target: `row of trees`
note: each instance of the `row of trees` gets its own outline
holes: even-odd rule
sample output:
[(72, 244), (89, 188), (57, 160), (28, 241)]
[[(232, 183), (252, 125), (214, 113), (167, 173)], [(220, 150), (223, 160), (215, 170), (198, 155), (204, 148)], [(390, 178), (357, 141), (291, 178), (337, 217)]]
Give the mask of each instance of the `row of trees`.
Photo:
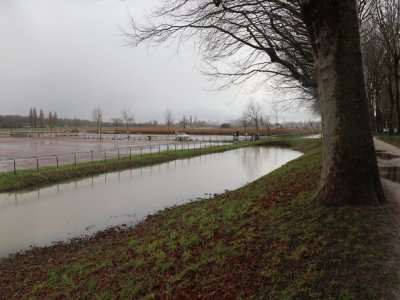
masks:
[(271, 105), (272, 111), (272, 116), (264, 114), (262, 107), (259, 102), (255, 102), (252, 98), (248, 104), (246, 109), (242, 114), (238, 121), (246, 133), (248, 127), (251, 126), (255, 127), (257, 136), (259, 133), (261, 127), (265, 127), (268, 131), (272, 127), (278, 128), (282, 125), (279, 122), (279, 108), (276, 102)]
[[(171, 127), (176, 126), (181, 127), (185, 129), (189, 127), (201, 127), (216, 126), (219, 124), (212, 124), (206, 121), (198, 120), (197, 116), (188, 115), (190, 116), (183, 115), (181, 119), (177, 122), (175, 122), (175, 119), (171, 110), (167, 109), (164, 115), (165, 126), (167, 126), (169, 131), (171, 131)], [(116, 128), (116, 132), (120, 126), (125, 126), (126, 130), (129, 136), (129, 128), (133, 126), (159, 126), (158, 121), (154, 120), (149, 122), (139, 123), (135, 123), (135, 118), (133, 114), (128, 109), (124, 109), (121, 113), (121, 118), (112, 118), (112, 125)], [(102, 110), (98, 107), (93, 110), (92, 115), (92, 121), (95, 123), (98, 134), (101, 130), (101, 127), (103, 123), (103, 118), (104, 116)]]
[(156, 120), (141, 122), (136, 122), (134, 115), (129, 112), (129, 110), (122, 110), (120, 118), (112, 118), (111, 121), (104, 121), (104, 115), (102, 109), (98, 107), (92, 111), (92, 116), (91, 120), (84, 119), (80, 119), (76, 117), (72, 118), (59, 118), (56, 113), (49, 113), (46, 118), (41, 110), (39, 110), (39, 115), (35, 113), (36, 109), (32, 108), (28, 116), (12, 115), (0, 115), (0, 128), (24, 128), (28, 127), (33, 128), (54, 128), (55, 126), (62, 127), (90, 127), (95, 126), (99, 132), (100, 127), (114, 127), (118, 129), (123, 126), (128, 132), (130, 127), (150, 127), (167, 126), (170, 132), (172, 127), (190, 128), (213, 127), (218, 127), (222, 124), (216, 121), (209, 121), (199, 120), (195, 115), (195, 117), (183, 115), (182, 118), (176, 121), (171, 110), (167, 109), (164, 115), (164, 122), (160, 123)]
[(396, 129), (399, 133), (400, 123), (400, 22), (400, 0), (375, 0), (370, 6), (370, 16), (366, 22), (364, 22), (363, 27), (367, 34), (364, 35), (362, 40), (364, 60), (364, 66), (367, 92), (369, 101), (369, 108), (371, 122), (373, 129), (380, 132), (386, 127), (392, 134)]
[(55, 113), (49, 112), (46, 118), (45, 116), (42, 109), (41, 108), (38, 115), (36, 108), (30, 108), (28, 119), (30, 128), (45, 128), (47, 127), (51, 129), (52, 128), (57, 125), (58, 119), (57, 112), (53, 112)]

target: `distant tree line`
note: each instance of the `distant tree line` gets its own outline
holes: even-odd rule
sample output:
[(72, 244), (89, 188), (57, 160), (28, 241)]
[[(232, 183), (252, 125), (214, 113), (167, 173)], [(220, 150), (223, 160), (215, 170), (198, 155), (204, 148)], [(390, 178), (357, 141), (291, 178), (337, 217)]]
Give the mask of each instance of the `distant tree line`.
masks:
[(29, 124), (28, 117), (24, 116), (16, 115), (3, 115), (5, 116), (0, 116), (0, 128), (14, 128), (29, 127)]
[[(38, 115), (37, 110), (36, 108), (30, 108), (28, 119), (28, 122), (29, 126), (24, 125), (19, 127), (41, 128), (48, 128), (52, 129), (53, 128), (57, 125), (58, 121), (58, 117), (56, 112), (49, 112), (46, 118), (45, 116), (42, 109), (41, 108)], [(10, 126), (5, 126), (8, 127)]]

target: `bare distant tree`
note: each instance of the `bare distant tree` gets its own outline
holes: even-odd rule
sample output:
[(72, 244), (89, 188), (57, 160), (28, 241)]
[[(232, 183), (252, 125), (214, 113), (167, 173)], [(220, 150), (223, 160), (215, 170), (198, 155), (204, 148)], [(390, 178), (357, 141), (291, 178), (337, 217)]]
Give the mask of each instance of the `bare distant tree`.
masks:
[(121, 112), (122, 116), (123, 120), (124, 120), (128, 137), (128, 139), (130, 138), (130, 134), (129, 127), (133, 124), (134, 120), (134, 115), (131, 113), (130, 113), (129, 109), (126, 108)]
[(164, 116), (165, 120), (165, 124), (166, 124), (168, 129), (168, 133), (170, 133), (170, 127), (172, 126), (174, 119), (173, 121), (173, 117), (172, 112), (168, 109), (167, 109)]
[(270, 128), (271, 126), (270, 117), (269, 115), (265, 115), (261, 118), (261, 122), (260, 122), (262, 126), (264, 126), (267, 130), (267, 135), (270, 135)]
[(186, 116), (184, 115), (180, 123), (182, 124), (180, 125), (184, 128), (182, 129), (186, 129), (186, 128), (188, 124), (188, 120)]
[[(135, 122), (135, 119), (134, 114), (131, 114), (129, 115), (127, 121), (128, 119), (128, 129), (129, 127), (129, 126), (133, 126)], [(129, 129), (128, 131), (128, 137), (129, 135)]]
[(247, 127), (248, 127), (250, 122), (249, 121), (249, 117), (247, 113), (248, 112), (243, 112), (241, 117), (239, 118), (239, 122), (242, 127), (243, 127), (245, 135), (247, 132)]
[(53, 126), (56, 126), (58, 122), (58, 117), (56, 112), (54, 112), (53, 117)]
[(273, 120), (275, 124), (274, 124), (276, 128), (279, 126), (279, 107), (277, 102), (273, 102), (271, 106), (273, 114), (273, 118), (274, 118)]
[(260, 104), (252, 99), (251, 99), (247, 107), (247, 114), (248, 116), (251, 120), (256, 129), (256, 134), (259, 135), (259, 132), (262, 114), (262, 109)]
[(45, 121), (44, 114), (42, 109), (40, 109), (39, 116), (39, 124), (41, 128), (45, 128)]
[(33, 126), (35, 128), (37, 128), (38, 122), (38, 118), (36, 108), (33, 108), (32, 114)]
[(100, 108), (98, 107), (94, 109), (92, 113), (92, 118), (93, 120), (96, 124), (97, 134), (99, 134), (100, 141), (102, 139), (101, 126), (102, 124), (103, 114)]
[(53, 116), (52, 112), (49, 112), (47, 120), (47, 124), (48, 124), (50, 129), (52, 129), (53, 123)]
[(31, 107), (29, 113), (29, 119), (28, 117), (29, 121), (29, 124), (32, 129), (34, 127), (33, 122), (33, 110)]
[(112, 121), (115, 128), (115, 133), (118, 133), (118, 127), (123, 123), (123, 119), (119, 118), (113, 118)]

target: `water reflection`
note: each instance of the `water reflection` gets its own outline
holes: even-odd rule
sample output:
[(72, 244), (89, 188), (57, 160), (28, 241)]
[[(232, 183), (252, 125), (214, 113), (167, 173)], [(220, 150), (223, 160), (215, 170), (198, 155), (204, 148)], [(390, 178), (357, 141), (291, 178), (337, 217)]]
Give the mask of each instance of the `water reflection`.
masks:
[(175, 204), (180, 204), (209, 194), (220, 193), (227, 189), (235, 189), (277, 168), (288, 161), (300, 156), (300, 152), (274, 147), (253, 147), (234, 150), (222, 153), (206, 155), (144, 168), (106, 174), (70, 183), (58, 185), (27, 193), (7, 194), (0, 194), (0, 256), (27, 248), (30, 244), (45, 245), (54, 241), (65, 240), (72, 237), (95, 232), (110, 226), (126, 223), (134, 223), (153, 212)]
[(394, 182), (400, 183), (400, 168), (396, 167), (381, 167), (380, 169), (379, 167), (381, 177), (382, 177), (391, 181)]
[(383, 152), (380, 152), (376, 151), (376, 153), (377, 157), (378, 157), (385, 160), (390, 160), (395, 158), (399, 158), (399, 156), (397, 155), (392, 154)]

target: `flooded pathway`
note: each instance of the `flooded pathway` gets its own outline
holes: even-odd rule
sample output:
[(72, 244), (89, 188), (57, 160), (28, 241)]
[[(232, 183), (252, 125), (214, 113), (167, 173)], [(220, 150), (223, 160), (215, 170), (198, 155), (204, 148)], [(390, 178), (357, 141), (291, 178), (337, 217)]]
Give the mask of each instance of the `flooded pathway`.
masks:
[[(399, 183), (399, 197), (400, 195), (400, 149), (395, 146), (389, 144), (379, 140), (374, 139), (380, 173), (382, 178), (387, 180), (382, 181), (387, 184), (389, 180), (392, 183)], [(393, 185), (389, 183), (390, 187)]]
[(174, 161), (155, 166), (112, 173), (24, 193), (0, 194), (0, 257), (26, 248), (32, 245), (43, 246), (55, 241), (64, 241), (70, 238), (93, 233), (111, 226), (125, 224), (134, 224), (150, 214), (172, 205), (185, 203), (200, 197), (208, 197), (214, 194), (237, 188), (262, 176), (303, 154), (289, 149), (273, 147), (249, 147), (187, 159)]

